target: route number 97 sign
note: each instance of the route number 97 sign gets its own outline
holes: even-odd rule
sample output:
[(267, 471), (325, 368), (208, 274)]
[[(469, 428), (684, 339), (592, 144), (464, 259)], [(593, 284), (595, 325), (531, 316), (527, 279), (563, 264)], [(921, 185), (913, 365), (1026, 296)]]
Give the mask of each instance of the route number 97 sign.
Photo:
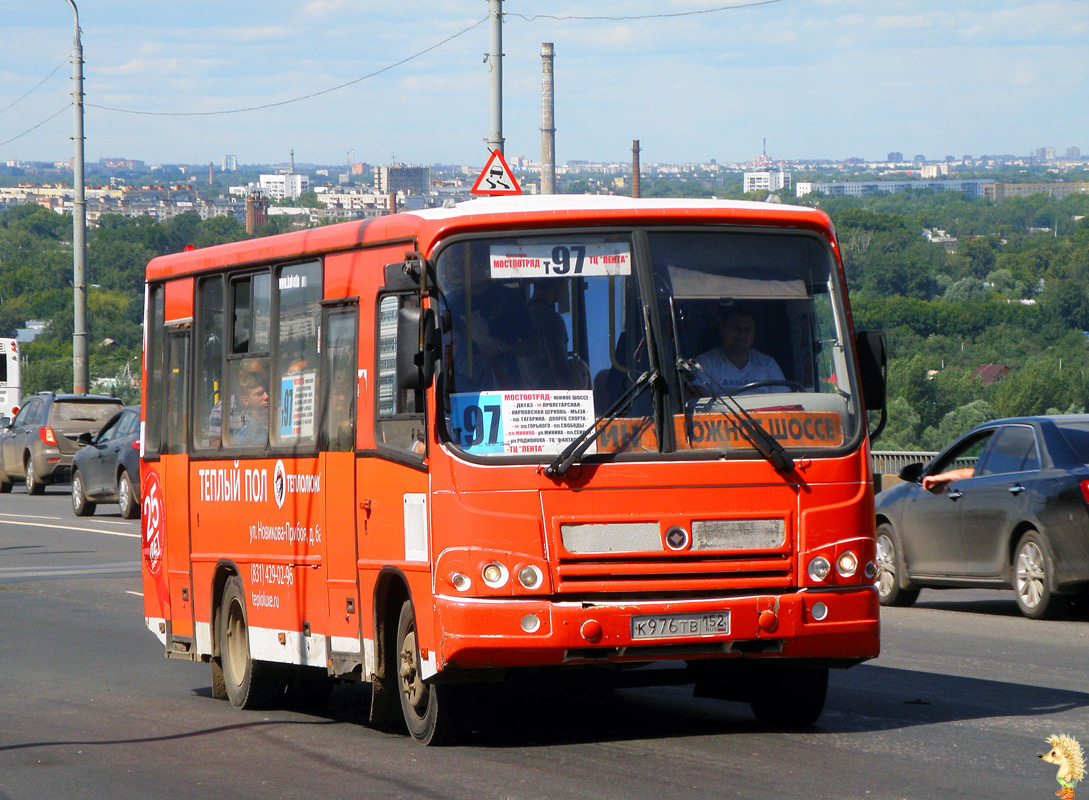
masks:
[(558, 278), (597, 276), (631, 275), (632, 260), (628, 242), (576, 241), (555, 241), (520, 244), (504, 244), (492, 246), (490, 252), (490, 275), (495, 280)]

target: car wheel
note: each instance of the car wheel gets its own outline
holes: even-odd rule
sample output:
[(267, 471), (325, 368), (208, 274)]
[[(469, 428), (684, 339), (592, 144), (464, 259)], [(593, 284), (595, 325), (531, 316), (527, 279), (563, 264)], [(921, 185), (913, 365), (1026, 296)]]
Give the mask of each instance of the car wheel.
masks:
[(903, 560), (901, 550), (897, 545), (897, 537), (891, 526), (883, 523), (876, 528), (876, 561), (878, 572), (876, 581), (879, 592), (879, 603), (884, 606), (911, 606), (919, 596), (919, 590), (903, 588), (900, 581), (904, 573)]
[(121, 516), (126, 519), (134, 519), (139, 516), (140, 506), (135, 494), (133, 485), (127, 471), (122, 471), (118, 483), (118, 494)]
[(1050, 580), (1053, 573), (1052, 561), (1046, 541), (1043, 536), (1033, 529), (1022, 536), (1017, 546), (1012, 566), (1015, 597), (1021, 613), (1028, 618), (1041, 619), (1051, 616), (1056, 606), (1056, 598), (1050, 587)]
[(25, 480), (27, 493), (31, 495), (41, 495), (44, 491), (44, 485), (38, 477), (35, 472), (32, 458), (28, 456), (25, 465)]
[(5, 477), (0, 477), (0, 494), (9, 493), (12, 491), (13, 483)]
[(87, 516), (93, 514), (97, 504), (88, 500), (85, 494), (82, 480), (82, 476), (77, 470), (72, 473), (71, 486), (72, 493), (71, 495), (73, 511), (78, 516)]

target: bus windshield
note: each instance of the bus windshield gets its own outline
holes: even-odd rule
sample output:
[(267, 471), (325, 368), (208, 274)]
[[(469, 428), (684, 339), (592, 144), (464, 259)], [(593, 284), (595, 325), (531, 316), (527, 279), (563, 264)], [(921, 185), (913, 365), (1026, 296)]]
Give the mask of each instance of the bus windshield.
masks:
[(602, 431), (584, 452), (587, 459), (700, 451), (709, 457), (761, 457), (751, 445), (745, 424), (760, 423), (785, 449), (836, 451), (856, 439), (861, 415), (853, 380), (844, 308), (830, 247), (821, 237), (787, 231), (758, 232), (703, 228), (543, 234), (454, 241), (440, 250), (436, 259), (443, 356), (440, 384), (447, 442), (468, 455), (549, 461), (597, 421)]

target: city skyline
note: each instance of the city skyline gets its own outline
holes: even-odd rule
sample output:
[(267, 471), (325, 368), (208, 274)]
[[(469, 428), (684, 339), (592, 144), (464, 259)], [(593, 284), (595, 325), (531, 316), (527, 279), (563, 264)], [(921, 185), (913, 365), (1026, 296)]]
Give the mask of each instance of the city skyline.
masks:
[[(883, 159), (892, 150), (939, 160), (947, 155), (1028, 154), (1043, 146), (1089, 150), (1084, 61), (1089, 39), (1089, 4), (1072, 0), (990, 2), (985, 12), (969, 2), (886, 1), (877, 12), (865, 0), (741, 0), (731, 8), (719, 0), (600, 2), (591, 9), (532, 0), (505, 0), (504, 127), (507, 154), (537, 159), (540, 153), (540, 43), (555, 42), (557, 162), (629, 160), (632, 139), (640, 139), (644, 160), (665, 163), (750, 160), (768, 138), (768, 154), (781, 159)], [(355, 161), (483, 164), (488, 124), (487, 1), (422, 0), (394, 8), (361, 8), (344, 0), (307, 0), (219, 5), (199, 0), (181, 6), (83, 0), (79, 2), (86, 77), (86, 149), (88, 161), (121, 156), (157, 163), (206, 163), (234, 153), (242, 164), (283, 163), (292, 148), (298, 162), (333, 164)], [(71, 8), (58, 0), (42, 4), (5, 3), (5, 45), (0, 54), (0, 160), (66, 160), (71, 154)]]

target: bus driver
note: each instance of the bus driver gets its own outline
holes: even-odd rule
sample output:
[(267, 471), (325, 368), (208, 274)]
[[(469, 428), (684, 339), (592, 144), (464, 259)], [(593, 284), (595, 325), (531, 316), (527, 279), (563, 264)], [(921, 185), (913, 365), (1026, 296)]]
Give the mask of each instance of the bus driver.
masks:
[[(718, 323), (721, 344), (697, 356), (696, 360), (708, 380), (709, 386), (697, 379), (696, 388), (702, 391), (710, 389), (716, 392), (721, 388), (731, 393), (748, 384), (765, 381), (784, 380), (784, 375), (774, 358), (752, 347), (755, 336), (755, 319), (752, 311), (745, 306), (733, 305), (726, 309)], [(775, 391), (775, 386), (761, 387), (762, 392)]]

